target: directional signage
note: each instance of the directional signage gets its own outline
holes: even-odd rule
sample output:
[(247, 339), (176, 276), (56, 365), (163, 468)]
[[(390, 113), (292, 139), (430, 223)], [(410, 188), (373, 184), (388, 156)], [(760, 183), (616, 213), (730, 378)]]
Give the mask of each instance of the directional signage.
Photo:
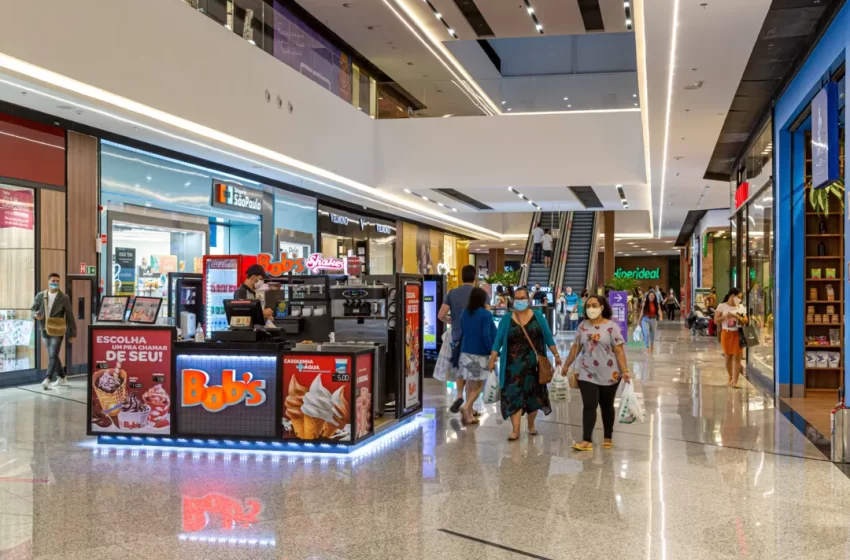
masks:
[(609, 294), (609, 302), (612, 309), (612, 319), (619, 327), (624, 338), (627, 340), (629, 339), (628, 330), (628, 292), (622, 291), (611, 291)]

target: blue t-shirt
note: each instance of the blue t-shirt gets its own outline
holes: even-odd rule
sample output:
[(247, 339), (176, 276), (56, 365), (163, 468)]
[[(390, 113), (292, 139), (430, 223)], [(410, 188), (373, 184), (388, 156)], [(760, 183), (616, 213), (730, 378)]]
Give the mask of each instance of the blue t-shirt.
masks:
[(577, 310), (578, 308), (579, 296), (574, 292), (571, 294), (565, 294), (567, 309)]
[(462, 314), (461, 321), (463, 327), (463, 331), (467, 333), (463, 338), (461, 345), (461, 352), (473, 355), (489, 355), (492, 349), (497, 330), (493, 320), (492, 312), (484, 308), (480, 308), (471, 313), (465, 309)]
[(451, 290), (445, 297), (444, 304), (449, 306), (450, 310), (451, 324), (452, 341), (456, 342), (460, 340), (462, 335), (461, 318), (463, 312), (468, 305), (470, 294), (474, 286), (469, 284), (464, 284)]

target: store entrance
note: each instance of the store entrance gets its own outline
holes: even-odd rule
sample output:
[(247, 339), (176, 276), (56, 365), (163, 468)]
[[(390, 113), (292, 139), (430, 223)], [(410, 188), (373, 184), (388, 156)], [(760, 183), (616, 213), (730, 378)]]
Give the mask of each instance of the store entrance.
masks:
[(70, 300), (76, 322), (78, 335), (73, 344), (65, 343), (65, 360), (66, 372), (70, 375), (87, 373), (89, 353), (89, 342), (87, 334), (90, 326), (94, 321), (98, 308), (97, 285), (97, 276), (93, 275), (67, 275), (66, 280), (65, 292)]

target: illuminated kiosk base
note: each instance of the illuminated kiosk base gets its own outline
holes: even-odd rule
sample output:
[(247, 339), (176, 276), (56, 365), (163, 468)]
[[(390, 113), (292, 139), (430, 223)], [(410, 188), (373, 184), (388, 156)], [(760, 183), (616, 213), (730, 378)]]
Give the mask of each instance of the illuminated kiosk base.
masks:
[(97, 435), (97, 445), (104, 447), (119, 447), (130, 446), (148, 448), (238, 453), (243, 452), (258, 452), (296, 454), (323, 454), (341, 456), (355, 456), (374, 445), (378, 447), (404, 436), (418, 428), (422, 420), (428, 416), (428, 412), (419, 412), (399, 421), (389, 428), (373, 436), (354, 445), (340, 444), (232, 439), (189, 438), (177, 437), (145, 436)]

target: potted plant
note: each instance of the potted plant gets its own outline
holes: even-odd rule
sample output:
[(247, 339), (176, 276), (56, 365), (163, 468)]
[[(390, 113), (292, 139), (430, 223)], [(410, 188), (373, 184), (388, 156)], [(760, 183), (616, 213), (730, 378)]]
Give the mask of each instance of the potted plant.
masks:
[(844, 213), (844, 198), (845, 190), (844, 179), (840, 178), (833, 183), (822, 188), (809, 190), (809, 197), (810, 203), (814, 210), (821, 216), (825, 218), (830, 215), (830, 206), (832, 197), (836, 197), (842, 214)]

